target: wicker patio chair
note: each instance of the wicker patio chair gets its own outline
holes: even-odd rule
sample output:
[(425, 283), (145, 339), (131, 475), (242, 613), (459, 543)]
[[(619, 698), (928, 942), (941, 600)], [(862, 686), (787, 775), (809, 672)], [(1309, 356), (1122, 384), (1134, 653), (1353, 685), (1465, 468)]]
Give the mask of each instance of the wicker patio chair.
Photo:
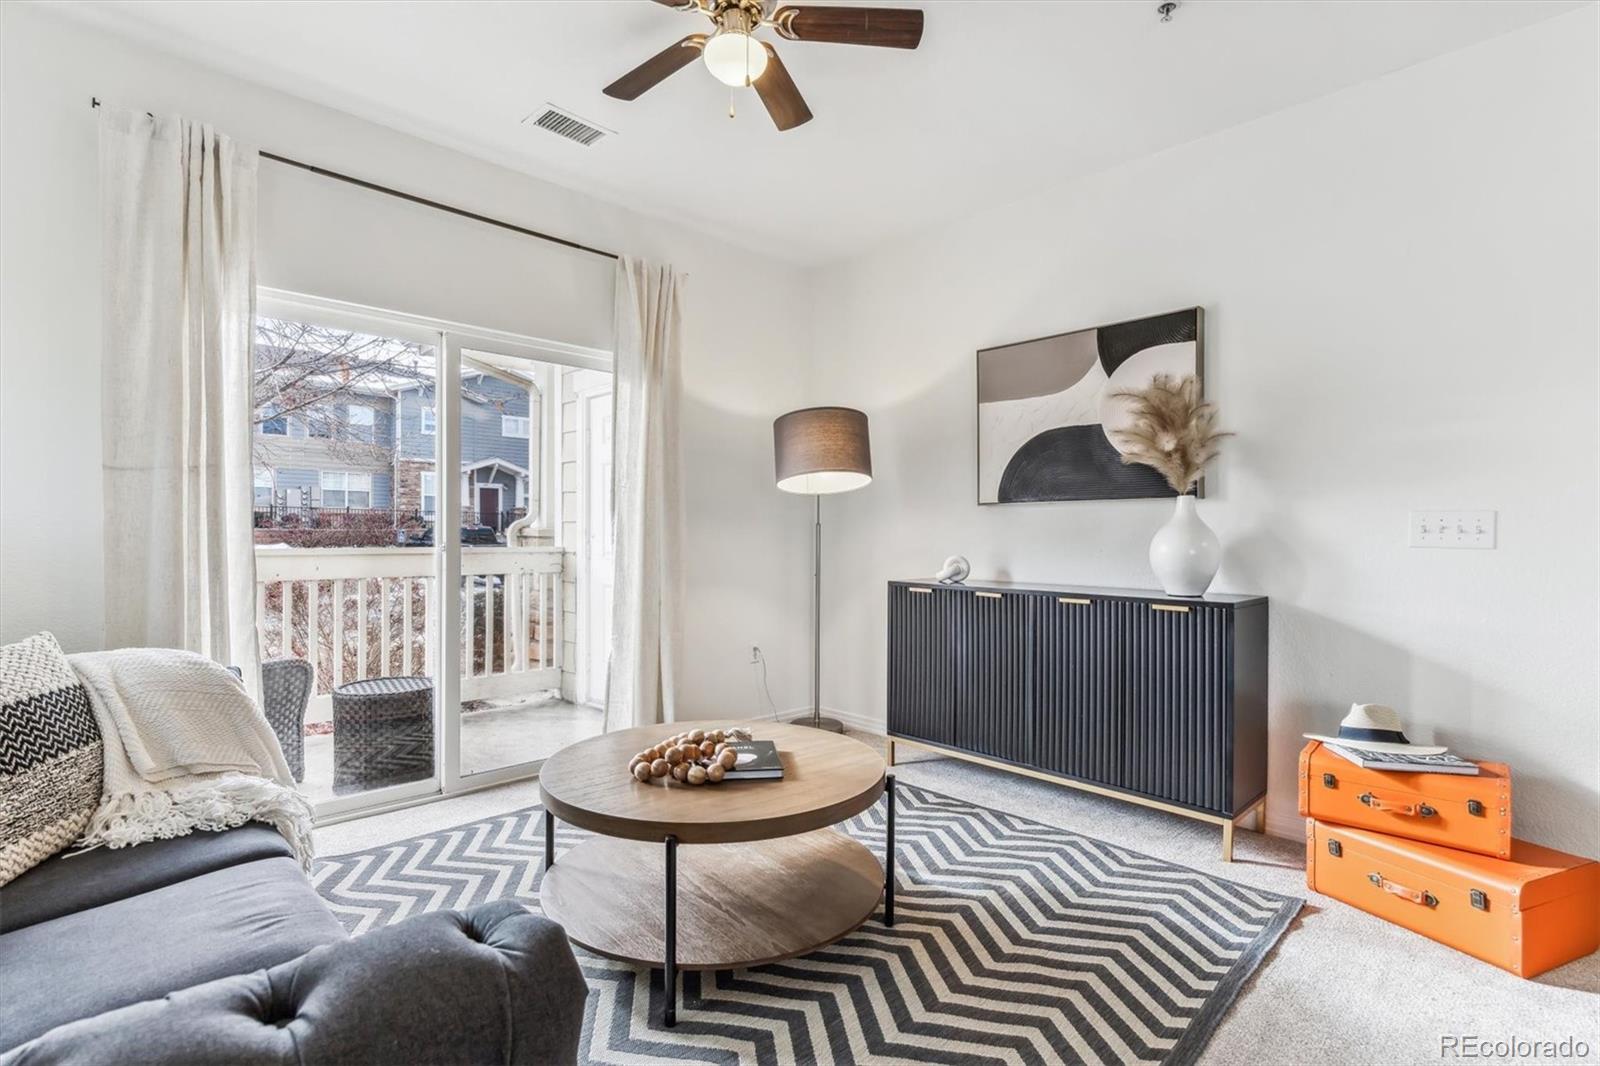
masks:
[(266, 717), (279, 740), (286, 760), (296, 781), (304, 779), (304, 725), (305, 715), (314, 680), (312, 663), (302, 659), (287, 658), (263, 661), (262, 666), (262, 702)]

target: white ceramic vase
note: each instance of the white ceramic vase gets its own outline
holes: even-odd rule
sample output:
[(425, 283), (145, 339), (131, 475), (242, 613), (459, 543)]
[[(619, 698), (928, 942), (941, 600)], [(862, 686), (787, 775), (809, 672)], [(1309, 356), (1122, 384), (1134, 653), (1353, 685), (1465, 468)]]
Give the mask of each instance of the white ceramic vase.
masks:
[(1174, 515), (1156, 532), (1151, 542), (1149, 552), (1150, 563), (1164, 591), (1169, 595), (1197, 597), (1205, 593), (1220, 566), (1222, 551), (1220, 542), (1215, 534), (1198, 515), (1196, 497), (1187, 494), (1177, 497)]

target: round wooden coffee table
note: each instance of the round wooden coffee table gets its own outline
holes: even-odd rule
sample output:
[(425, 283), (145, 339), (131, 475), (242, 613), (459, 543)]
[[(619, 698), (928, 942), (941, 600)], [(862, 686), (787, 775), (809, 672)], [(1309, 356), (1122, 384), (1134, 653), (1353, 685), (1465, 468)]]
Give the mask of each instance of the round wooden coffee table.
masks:
[[(540, 891), (543, 912), (563, 926), (573, 942), (608, 958), (663, 967), (667, 992), (663, 1022), (675, 1025), (678, 969), (739, 969), (801, 955), (840, 938), (863, 924), (883, 899), (885, 924), (893, 921), (893, 781), (880, 754), (855, 739), (811, 728), (773, 722), (717, 721), (667, 724), (613, 732), (571, 745), (548, 759), (540, 770), (541, 799), (545, 808), (546, 868)], [(626, 771), (634, 754), (688, 728), (712, 729), (747, 726), (757, 740), (773, 740), (784, 764), (783, 780), (742, 781), (700, 786), (637, 782)], [(831, 827), (871, 807), (888, 790), (887, 871), (860, 842)], [(598, 833), (554, 862), (555, 819)], [(696, 845), (679, 854), (678, 845)]]

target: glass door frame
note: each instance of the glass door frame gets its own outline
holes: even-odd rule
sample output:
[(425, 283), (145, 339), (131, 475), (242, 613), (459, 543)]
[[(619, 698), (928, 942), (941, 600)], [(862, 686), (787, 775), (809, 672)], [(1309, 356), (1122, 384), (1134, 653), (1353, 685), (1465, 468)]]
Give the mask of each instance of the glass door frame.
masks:
[[(435, 411), (436, 515), (460, 515), (461, 477), (442, 475), (442, 471), (460, 471), (461, 374), (463, 349), (536, 362), (614, 373), (614, 357), (610, 351), (267, 287), (258, 287), (256, 314), (301, 320), (434, 346), (436, 352)], [(544, 760), (530, 760), (469, 775), (461, 774), (461, 627), (462, 619), (460, 522), (436, 520), (432, 562), (438, 618), (433, 647), (437, 674), (434, 692), (435, 763), (433, 777), (314, 802), (317, 824), (327, 824), (413, 805), (535, 776)], [(542, 422), (560, 415), (560, 396), (552, 396), (541, 411)]]
[[(450, 795), (534, 776), (544, 760), (528, 760), (467, 775), (461, 773), (461, 638), (463, 618), (462, 565), (459, 522), (435, 522), (436, 580), (440, 593), (440, 663), (450, 663), (450, 669), (441, 669), (439, 689), (443, 726), (439, 739), (443, 795)], [(529, 362), (613, 372), (611, 354), (565, 346), (557, 353), (547, 343), (499, 331), (457, 327), (443, 332), (438, 391), (439, 469), (457, 471), (461, 465), (461, 378), (464, 350)], [(439, 514), (461, 514), (461, 477), (439, 478)], [(550, 390), (540, 408), (542, 441), (560, 440), (546, 429), (560, 415), (562, 400), (557, 390)], [(541, 509), (545, 506), (544, 490), (560, 493), (559, 482), (541, 488)]]

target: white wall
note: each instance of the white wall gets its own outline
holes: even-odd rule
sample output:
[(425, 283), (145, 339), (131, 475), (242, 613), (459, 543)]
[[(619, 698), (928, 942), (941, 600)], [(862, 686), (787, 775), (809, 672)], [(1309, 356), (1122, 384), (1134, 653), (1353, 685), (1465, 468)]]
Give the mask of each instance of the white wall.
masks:
[[(683, 418), (688, 599), (681, 708), (692, 716), (747, 714), (758, 709), (748, 653), (751, 642), (771, 648), (773, 694), (783, 706), (807, 701), (807, 664), (781, 649), (805, 649), (805, 622), (788, 605), (805, 602), (809, 570), (806, 506), (772, 489), (769, 420), (802, 388), (809, 338), (803, 273), (667, 224), (90, 29), (29, 4), (0, 4), (3, 27), (0, 178), (0, 274), (0, 641), (48, 627), (69, 650), (98, 647), (103, 628), (99, 405), (100, 355), (96, 125), (91, 96), (130, 108), (183, 113), (264, 148), (598, 246), (668, 261), (689, 274)], [(605, 345), (610, 332), (609, 263), (316, 179), (263, 161), (261, 281), (275, 285), (510, 328), (572, 343)], [(443, 256), (455, 272), (477, 267), (478, 280), (440, 287), (434, 265)], [(318, 248), (338, 228), (363, 244), (361, 261), (334, 243)]]
[[(1228, 546), (1217, 588), (1271, 596), (1271, 828), (1296, 836), (1295, 756), (1306, 728), (1331, 729), (1353, 699), (1399, 706), (1420, 734), (1514, 767), (1518, 835), (1595, 854), (1600, 845), (1596, 670), (1596, 13), (1592, 7), (1076, 183), (997, 207), (818, 275), (813, 400), (862, 406), (872, 419), (876, 480), (867, 490), (828, 500), (825, 704), (854, 717), (883, 720), (885, 580), (931, 574), (949, 553), (967, 554), (977, 576), (1152, 586), (1145, 549), (1170, 501), (975, 506), (974, 350), (983, 347), (1201, 303), (1207, 310), (1208, 389), (1237, 438), (1229, 443), (1201, 511)], [(1497, 508), (1501, 540), (1497, 551), (1419, 551), (1404, 546), (1408, 507)]]

